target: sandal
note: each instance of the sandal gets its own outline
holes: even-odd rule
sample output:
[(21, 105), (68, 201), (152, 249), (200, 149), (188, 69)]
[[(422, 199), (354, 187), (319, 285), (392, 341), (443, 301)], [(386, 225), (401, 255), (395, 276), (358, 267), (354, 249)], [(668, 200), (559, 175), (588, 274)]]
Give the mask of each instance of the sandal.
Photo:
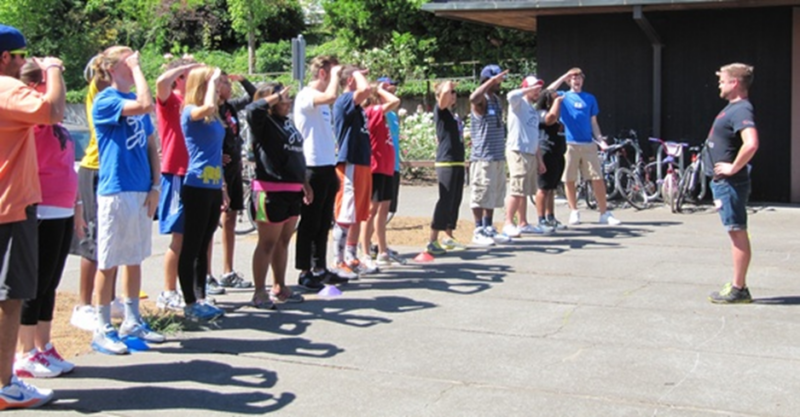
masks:
[(275, 304), (272, 299), (271, 292), (269, 295), (266, 290), (262, 290), (255, 293), (252, 299), (252, 306), (258, 309), (267, 310), (275, 310), (276, 308)]
[(283, 287), (283, 289), (278, 293), (269, 292), (269, 296), (270, 300), (274, 303), (300, 303), (304, 301), (303, 296), (290, 290), (288, 287)]

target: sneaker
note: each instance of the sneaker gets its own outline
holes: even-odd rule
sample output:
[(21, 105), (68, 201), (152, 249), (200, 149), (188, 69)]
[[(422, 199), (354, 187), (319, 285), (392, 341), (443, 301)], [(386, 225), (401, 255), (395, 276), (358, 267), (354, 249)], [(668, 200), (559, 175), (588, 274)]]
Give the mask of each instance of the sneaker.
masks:
[(70, 321), (72, 325), (82, 330), (89, 331), (94, 331), (97, 327), (96, 317), (94, 307), (90, 305), (75, 305)]
[(487, 235), (491, 237), (495, 243), (503, 244), (511, 242), (511, 237), (504, 233), (498, 232), (493, 226), (489, 226), (484, 228)]
[(162, 343), (166, 341), (165, 336), (152, 330), (146, 322), (143, 321), (137, 322), (126, 321), (121, 324), (119, 331), (119, 336), (124, 339), (131, 336), (139, 338), (149, 343)]
[(438, 241), (433, 241), (428, 243), (426, 247), (426, 252), (427, 252), (432, 255), (436, 256), (438, 255), (442, 255), (446, 253), (446, 251)]
[(611, 211), (605, 211), (607, 212), (601, 214), (599, 219), (599, 223), (614, 226), (620, 225), (622, 222), (614, 217)]
[(573, 209), (570, 213), (568, 224), (572, 225), (576, 225), (580, 224), (580, 215), (579, 211)]
[(521, 233), (520, 229), (513, 225), (509, 224), (504, 226), (502, 230), (502, 234), (504, 234), (510, 238), (519, 237), (520, 237)]
[(104, 328), (95, 330), (95, 334), (91, 343), (91, 348), (98, 352), (111, 355), (121, 355), (130, 353), (127, 346), (123, 343), (115, 329), (110, 325), (106, 325)]
[(245, 281), (242, 275), (234, 271), (224, 274), (219, 281), (219, 283), (222, 287), (231, 288), (244, 289), (253, 287), (253, 282), (249, 281)]
[(269, 294), (269, 299), (274, 303), (303, 303), (304, 299), (301, 294), (291, 291), (288, 287), (284, 287), (284, 288), (281, 292), (277, 294), (270, 291)]
[[(561, 230), (566, 230), (567, 226), (563, 224), (554, 217), (552, 218), (546, 219), (543, 224), (548, 226), (552, 228), (556, 231)], [(539, 224), (542, 225), (542, 223)]]
[(224, 314), (220, 314), (218, 309), (203, 302), (196, 302), (190, 305), (189, 305), (184, 308), (184, 314), (185, 318), (196, 321), (212, 321), (222, 316)]
[(225, 311), (221, 308), (216, 305), (216, 299), (209, 297), (196, 302), (203, 305), (208, 309), (214, 313), (218, 317), (222, 317), (225, 315)]
[(380, 271), (379, 267), (371, 260), (367, 262), (362, 262), (358, 259), (352, 259), (347, 262), (349, 267), (359, 275), (364, 274), (372, 274), (379, 273)]
[(393, 262), (391, 258), (388, 253), (382, 253), (378, 255), (374, 261), (375, 264), (380, 267), (381, 266), (391, 266)]
[(725, 284), (722, 290), (718, 292), (712, 292), (708, 298), (712, 303), (723, 304), (744, 303), (748, 303), (752, 302), (752, 298), (748, 288), (739, 289), (735, 287), (730, 282)]
[(62, 370), (54, 365), (40, 352), (33, 350), (18, 356), (15, 360), (13, 366), (14, 375), (18, 377), (33, 378), (53, 378), (62, 374)]
[(317, 272), (313, 272), (314, 276), (324, 284), (320, 289), (324, 288), (324, 285), (336, 285), (347, 284), (349, 281), (349, 279), (341, 276), (337, 273), (326, 269)]
[(526, 234), (548, 235), (553, 233), (554, 229), (549, 226), (540, 224), (535, 226), (530, 224), (527, 224), (519, 228), (520, 233)]
[(324, 288), (324, 286), (321, 282), (321, 279), (310, 272), (301, 272), (298, 279), (298, 285), (302, 288), (308, 291), (318, 291)]
[(331, 270), (340, 277), (345, 278), (351, 280), (358, 280), (358, 274), (352, 269), (350, 267), (346, 262), (340, 262), (333, 265)]
[(441, 239), (441, 244), (444, 249), (448, 251), (459, 250), (463, 250), (467, 249), (467, 246), (461, 243), (455, 239), (448, 237), (442, 240)]
[(39, 353), (46, 358), (51, 364), (61, 369), (61, 373), (65, 374), (69, 373), (73, 371), (75, 366), (74, 364), (65, 360), (56, 350), (54, 346), (50, 343), (45, 345), (45, 350)]
[(207, 275), (206, 280), (206, 294), (213, 295), (222, 295), (226, 293), (225, 289), (216, 278), (211, 275)]
[(185, 306), (184, 300), (182, 296), (179, 292), (175, 291), (163, 291), (157, 296), (156, 307), (162, 310), (175, 311), (182, 311)]
[(472, 243), (477, 245), (484, 246), (493, 246), (495, 243), (491, 236), (490, 236), (485, 232), (484, 228), (480, 227), (475, 229), (473, 236)]
[(277, 305), (272, 301), (270, 296), (266, 290), (262, 290), (256, 292), (253, 296), (251, 303), (254, 308), (265, 310), (275, 310)]
[(49, 389), (40, 389), (28, 384), (12, 375), (9, 385), (0, 388), (0, 410), (30, 408), (36, 408), (49, 402), (53, 397), (53, 391)]

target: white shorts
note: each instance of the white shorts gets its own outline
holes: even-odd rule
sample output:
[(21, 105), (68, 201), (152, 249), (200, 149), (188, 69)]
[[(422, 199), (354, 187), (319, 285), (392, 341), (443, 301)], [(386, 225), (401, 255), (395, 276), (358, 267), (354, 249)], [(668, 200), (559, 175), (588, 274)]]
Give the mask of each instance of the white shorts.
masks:
[(140, 265), (151, 253), (152, 218), (147, 216), (147, 208), (143, 205), (148, 194), (144, 192), (122, 192), (114, 195), (97, 197), (98, 211), (98, 269), (108, 269), (123, 265)]

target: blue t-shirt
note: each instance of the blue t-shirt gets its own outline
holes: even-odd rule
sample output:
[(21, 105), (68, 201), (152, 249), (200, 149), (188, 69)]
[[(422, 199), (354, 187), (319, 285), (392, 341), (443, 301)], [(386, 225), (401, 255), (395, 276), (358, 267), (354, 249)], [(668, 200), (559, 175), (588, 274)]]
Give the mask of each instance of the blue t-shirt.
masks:
[(561, 113), (560, 120), (565, 129), (567, 143), (573, 143), (582, 144), (591, 143), (593, 139), (593, 135), (591, 121), (591, 117), (599, 115), (599, 108), (596, 99), (592, 94), (585, 92), (576, 93), (569, 91), (558, 93), (564, 97), (561, 107)]
[(226, 133), (224, 127), (218, 119), (214, 119), (209, 123), (202, 119), (195, 121), (191, 120), (191, 110), (197, 106), (191, 105), (185, 105), (181, 115), (181, 127), (185, 137), (189, 160), (188, 168), (184, 181), (185, 185), (201, 188), (221, 189), (223, 176), (222, 169), (222, 146)]
[(149, 192), (153, 183), (147, 147), (149, 136), (154, 133), (154, 127), (148, 114), (132, 116), (121, 116), (126, 101), (137, 99), (135, 93), (123, 93), (113, 88), (107, 88), (96, 96), (92, 111), (93, 122), (96, 133), (101, 163), (99, 170), (98, 194), (104, 196), (124, 192)]
[(400, 151), (399, 142), (400, 132), (399, 119), (397, 114), (395, 111), (391, 111), (387, 113), (386, 112), (385, 117), (387, 121), (391, 138), (392, 138), (393, 144), (395, 151), (395, 172), (400, 172)]
[(338, 146), (337, 163), (346, 163), (367, 166), (371, 166), (371, 146), (366, 114), (362, 107), (354, 103), (354, 92), (345, 92), (335, 100), (333, 111), (335, 130)]

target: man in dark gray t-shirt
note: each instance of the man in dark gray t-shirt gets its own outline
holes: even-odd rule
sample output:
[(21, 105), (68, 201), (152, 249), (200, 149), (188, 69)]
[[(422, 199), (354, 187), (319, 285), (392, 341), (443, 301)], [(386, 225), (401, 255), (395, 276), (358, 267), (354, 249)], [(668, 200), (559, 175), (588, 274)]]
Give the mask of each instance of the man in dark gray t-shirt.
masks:
[(715, 303), (750, 303), (752, 299), (745, 280), (752, 253), (747, 228), (747, 217), (746, 206), (750, 192), (749, 163), (759, 147), (759, 140), (754, 118), (752, 105), (748, 99), (748, 92), (753, 80), (753, 67), (745, 64), (735, 63), (721, 67), (717, 73), (719, 80), (720, 97), (730, 102), (716, 118), (709, 133), (708, 142), (709, 167), (713, 166), (711, 189), (714, 197), (714, 203), (727, 230), (732, 243), (733, 271), (732, 282), (726, 284), (721, 291), (710, 293), (709, 300)]

